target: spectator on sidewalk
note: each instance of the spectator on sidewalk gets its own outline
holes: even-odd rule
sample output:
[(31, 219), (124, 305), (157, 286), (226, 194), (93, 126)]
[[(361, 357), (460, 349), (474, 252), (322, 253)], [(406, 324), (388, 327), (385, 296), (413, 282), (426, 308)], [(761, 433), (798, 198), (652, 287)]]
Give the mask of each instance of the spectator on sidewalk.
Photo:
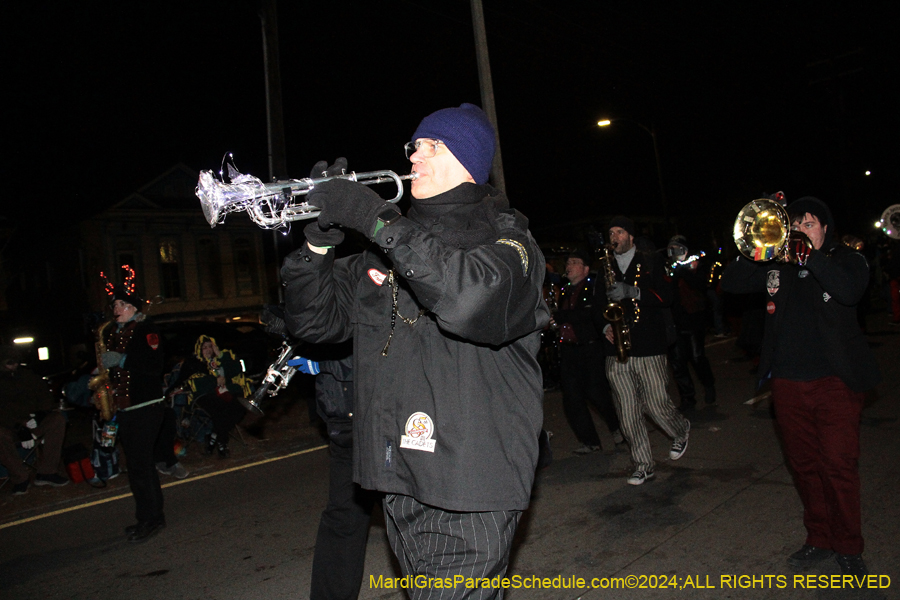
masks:
[(59, 474), (61, 452), (65, 434), (65, 419), (57, 409), (46, 383), (34, 372), (20, 365), (18, 352), (13, 346), (0, 346), (0, 462), (9, 473), (14, 495), (27, 494), (30, 474), (19, 452), (20, 448), (31, 450), (37, 445), (41, 446), (36, 465), (37, 473), (34, 479), (34, 485), (64, 486), (69, 483), (68, 479)]
[(193, 375), (186, 381), (193, 394), (193, 401), (210, 415), (214, 427), (205, 446), (205, 454), (212, 454), (217, 448), (220, 459), (231, 456), (228, 446), (231, 431), (242, 421), (246, 414), (246, 410), (238, 398), (251, 396), (250, 385), (237, 358), (232, 350), (219, 348), (214, 338), (201, 334), (195, 345), (195, 355), (203, 365), (203, 369)]

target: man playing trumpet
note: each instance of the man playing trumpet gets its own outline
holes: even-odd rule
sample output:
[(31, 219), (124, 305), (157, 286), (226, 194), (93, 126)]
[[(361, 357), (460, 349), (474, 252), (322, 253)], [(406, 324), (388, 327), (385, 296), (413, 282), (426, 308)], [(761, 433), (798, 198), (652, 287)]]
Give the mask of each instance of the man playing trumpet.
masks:
[[(527, 218), (511, 208), (504, 193), (487, 185), (495, 146), (493, 127), (479, 107), (465, 104), (437, 111), (422, 120), (406, 147), (413, 173), (412, 204), (406, 215), (363, 185), (339, 178), (317, 186), (308, 196), (309, 203), (321, 209), (318, 220), (305, 228), (307, 244), (287, 257), (281, 273), (286, 286), (286, 320), (293, 335), (308, 342), (329, 343), (354, 338), (355, 403), (353, 456), (355, 481), (364, 488), (383, 491), (387, 534), (405, 576), (491, 578), (504, 576), (515, 527), (529, 501), (538, 455), (538, 436), (542, 423), (542, 376), (537, 360), (541, 330), (550, 320), (541, 292), (545, 260), (527, 228)], [(502, 590), (413, 588), (408, 591), (413, 598), (501, 598)], [(357, 230), (374, 244), (367, 252), (335, 261), (334, 248), (345, 236), (339, 227)], [(313, 170), (313, 177), (340, 173), (347, 163), (342, 158), (332, 167), (320, 162)]]

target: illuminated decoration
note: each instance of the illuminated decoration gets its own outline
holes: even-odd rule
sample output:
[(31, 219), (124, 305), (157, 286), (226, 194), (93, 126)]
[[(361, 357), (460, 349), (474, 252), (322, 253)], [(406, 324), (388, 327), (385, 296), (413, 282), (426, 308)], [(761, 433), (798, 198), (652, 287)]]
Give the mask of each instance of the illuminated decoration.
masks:
[(20, 337), (22, 338), (17, 338), (13, 339), (13, 343), (16, 344), (28, 344), (33, 342), (35, 338), (31, 337)]
[(49, 349), (46, 347), (42, 347), (38, 349), (38, 360), (43, 361), (49, 360)]
[[(127, 272), (123, 285), (124, 289), (129, 295), (133, 295), (135, 292), (135, 270), (126, 264), (120, 266)], [(115, 292), (115, 285), (107, 279), (104, 271), (100, 271), (100, 276), (105, 282), (104, 289), (109, 296), (113, 296)]]

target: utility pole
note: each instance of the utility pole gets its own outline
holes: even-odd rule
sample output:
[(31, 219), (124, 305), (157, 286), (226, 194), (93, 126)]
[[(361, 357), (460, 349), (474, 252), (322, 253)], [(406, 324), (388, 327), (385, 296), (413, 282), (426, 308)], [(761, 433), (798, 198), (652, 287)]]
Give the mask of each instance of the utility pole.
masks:
[[(277, 0), (262, 0), (259, 14), (262, 27), (263, 55), (264, 63), (268, 143), (268, 161), (270, 181), (287, 178), (286, 153), (281, 86), (277, 19)], [(280, 258), (278, 230), (272, 230), (272, 236), (276, 269), (275, 276), (278, 304), (283, 301), (283, 291), (279, 279), (279, 271)]]
[(505, 191), (505, 180), (503, 168), (499, 134), (495, 105), (485, 27), (483, 8), (481, 0), (471, 0), (471, 7), (476, 46), (476, 50), (482, 106), (495, 130), (496, 151), (493, 161), (491, 173), (491, 183), (498, 189)]

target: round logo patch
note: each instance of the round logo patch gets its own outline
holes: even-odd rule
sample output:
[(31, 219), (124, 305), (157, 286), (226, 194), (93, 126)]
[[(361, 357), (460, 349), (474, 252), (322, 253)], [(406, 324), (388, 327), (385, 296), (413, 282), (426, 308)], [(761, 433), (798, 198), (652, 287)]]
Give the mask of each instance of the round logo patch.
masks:
[(434, 431), (434, 426), (430, 417), (425, 412), (416, 412), (409, 417), (406, 424), (406, 435), (415, 439), (430, 439)]
[(776, 307), (774, 302), (770, 301), (767, 304), (766, 309), (769, 314), (774, 314)]
[(415, 412), (408, 419), (405, 426), (405, 435), (401, 436), (401, 448), (420, 450), (434, 453), (437, 442), (431, 438), (434, 433), (435, 428), (434, 423), (430, 416), (423, 412)]

